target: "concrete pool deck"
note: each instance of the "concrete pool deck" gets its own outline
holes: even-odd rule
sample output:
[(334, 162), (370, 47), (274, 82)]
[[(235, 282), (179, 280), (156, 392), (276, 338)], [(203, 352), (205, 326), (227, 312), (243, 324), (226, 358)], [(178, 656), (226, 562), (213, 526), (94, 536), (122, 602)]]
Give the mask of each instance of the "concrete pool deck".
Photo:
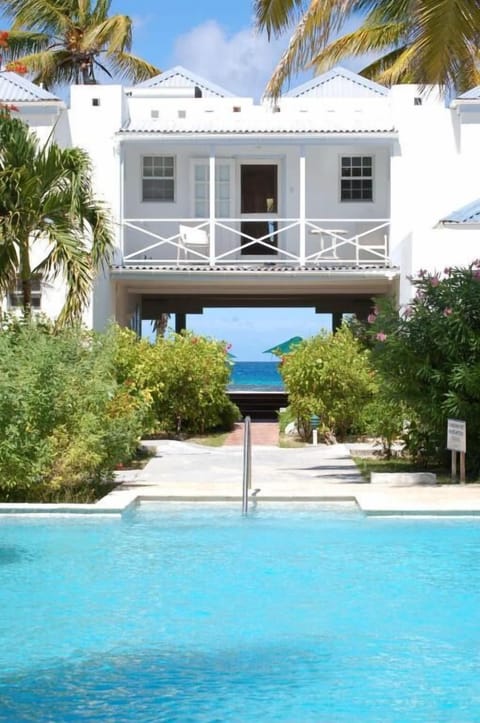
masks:
[[(364, 481), (345, 444), (287, 449), (271, 446), (254, 446), (252, 450), (252, 491), (257, 490), (256, 499), (259, 505), (263, 501), (308, 501), (353, 502), (367, 515), (480, 515), (480, 484), (458, 485), (423, 485), (393, 486), (386, 484), (371, 484)], [(169, 440), (145, 443), (155, 448), (156, 454), (143, 469), (126, 478), (123, 484), (96, 504), (96, 508), (123, 507), (137, 500), (184, 501), (240, 501), (242, 492), (242, 449), (238, 447), (207, 447), (196, 444)]]
[[(351, 456), (350, 450), (345, 444), (289, 448), (261, 445), (252, 447), (252, 487), (258, 506), (264, 501), (296, 502), (309, 501), (356, 504), (363, 513), (369, 516), (414, 515), (432, 515), (459, 516), (480, 515), (480, 484), (456, 485), (410, 485), (371, 484), (364, 481)], [(215, 448), (187, 442), (169, 440), (143, 442), (156, 451), (143, 470), (117, 472), (119, 486), (94, 504), (45, 504), (7, 503), (0, 504), (0, 515), (77, 515), (85, 514), (118, 516), (141, 501), (167, 501), (235, 502), (241, 508), (242, 486), (242, 447), (236, 446)]]

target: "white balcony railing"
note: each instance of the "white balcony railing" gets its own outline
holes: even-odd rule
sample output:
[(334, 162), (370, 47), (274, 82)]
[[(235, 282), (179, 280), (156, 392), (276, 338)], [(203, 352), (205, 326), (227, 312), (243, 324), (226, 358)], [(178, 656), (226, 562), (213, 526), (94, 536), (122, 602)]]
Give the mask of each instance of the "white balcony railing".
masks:
[[(261, 263), (288, 265), (296, 267), (347, 265), (367, 265), (390, 266), (388, 243), (390, 223), (388, 219), (306, 219), (262, 217), (258, 218), (211, 219), (171, 218), (130, 218), (123, 221), (121, 233), (122, 264), (127, 266), (140, 264), (181, 266), (195, 264), (211, 266), (228, 265), (257, 265)], [(257, 238), (258, 230), (263, 226), (266, 233)]]

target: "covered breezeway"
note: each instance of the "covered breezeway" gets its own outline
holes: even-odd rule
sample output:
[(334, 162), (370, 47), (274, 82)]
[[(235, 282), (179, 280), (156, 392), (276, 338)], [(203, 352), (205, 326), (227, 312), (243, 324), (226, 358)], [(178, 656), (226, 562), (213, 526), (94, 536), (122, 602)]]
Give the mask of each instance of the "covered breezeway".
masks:
[(202, 314), (206, 308), (313, 308), (318, 314), (331, 314), (333, 329), (339, 325), (343, 314), (354, 314), (361, 319), (367, 317), (377, 296), (397, 296), (399, 271), (395, 268), (331, 268), (295, 270), (280, 267), (251, 269), (187, 268), (171, 268), (119, 266), (111, 268), (111, 310), (106, 320), (113, 317), (121, 325), (128, 326), (140, 333), (142, 320), (160, 320), (164, 314), (174, 314), (176, 332), (186, 328), (187, 314)]

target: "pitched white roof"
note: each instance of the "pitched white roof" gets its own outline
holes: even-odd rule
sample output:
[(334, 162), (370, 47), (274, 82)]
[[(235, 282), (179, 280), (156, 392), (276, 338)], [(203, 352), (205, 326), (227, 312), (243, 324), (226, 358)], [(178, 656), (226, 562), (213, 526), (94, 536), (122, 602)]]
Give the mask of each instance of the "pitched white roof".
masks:
[(369, 80), (347, 69), (338, 66), (301, 85), (294, 88), (284, 95), (287, 97), (298, 97), (304, 96), (320, 98), (322, 97), (337, 98), (361, 98), (388, 96), (390, 91), (387, 88)]
[(231, 92), (210, 82), (186, 69), (181, 66), (175, 66), (175, 67), (156, 76), (134, 86), (136, 88), (153, 88), (157, 87), (184, 88), (193, 88), (196, 86), (200, 88), (204, 97), (233, 97)]
[(10, 71), (0, 71), (0, 101), (8, 103), (25, 102), (61, 101), (58, 97), (38, 86), (22, 76)]
[(480, 86), (477, 86), (458, 96), (457, 100), (480, 100)]

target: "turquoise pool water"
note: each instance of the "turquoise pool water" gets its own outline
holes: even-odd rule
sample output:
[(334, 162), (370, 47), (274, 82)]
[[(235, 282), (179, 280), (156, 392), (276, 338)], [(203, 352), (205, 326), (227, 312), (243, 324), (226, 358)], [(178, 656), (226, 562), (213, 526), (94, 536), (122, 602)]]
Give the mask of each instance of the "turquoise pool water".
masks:
[(0, 721), (293, 721), (393, 721), (464, 722), (480, 720), (480, 574), (479, 570), (480, 520), (366, 519), (351, 509), (325, 510), (317, 506), (260, 506), (249, 518), (242, 518), (237, 507), (215, 506), (156, 505), (145, 507), (123, 520), (75, 519), (0, 520), (0, 597), (2, 618), (0, 656)]

